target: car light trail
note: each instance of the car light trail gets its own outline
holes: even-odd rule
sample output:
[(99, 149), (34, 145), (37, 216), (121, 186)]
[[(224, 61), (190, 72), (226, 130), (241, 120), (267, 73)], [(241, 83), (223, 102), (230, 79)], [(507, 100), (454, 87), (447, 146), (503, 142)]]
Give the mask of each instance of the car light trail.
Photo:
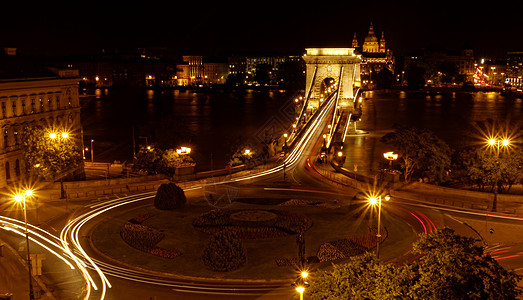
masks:
[[(72, 270), (75, 264), (86, 282), (86, 292), (84, 299), (90, 299), (92, 295), (92, 289), (101, 291), (99, 299), (105, 299), (108, 288), (112, 287), (106, 275), (149, 284), (162, 285), (197, 293), (204, 291), (208, 293), (221, 294), (225, 292), (233, 292), (237, 294), (249, 295), (278, 288), (272, 284), (265, 287), (246, 287), (215, 285), (197, 285), (193, 283), (190, 285), (178, 283), (168, 278), (154, 278), (147, 272), (134, 271), (96, 260), (90, 257), (82, 246), (80, 239), (80, 232), (83, 226), (95, 218), (113, 209), (133, 203), (151, 199), (156, 192), (150, 192), (114, 199), (88, 206), (89, 211), (83, 213), (67, 223), (62, 230), (59, 237), (31, 225), (30, 239), (44, 248), (67, 264)], [(334, 93), (327, 102), (321, 107), (316, 116), (305, 129), (293, 149), (280, 165), (264, 171), (227, 180), (219, 183), (235, 182), (247, 180), (269, 175), (282, 171), (284, 167), (294, 167), (311, 141), (317, 138), (320, 127), (324, 124), (336, 101), (336, 97)], [(1, 222), (3, 229), (19, 234), (23, 234), (19, 220), (2, 217)], [(202, 187), (201, 183), (183, 189), (185, 191), (194, 190)], [(95, 280), (88, 269), (94, 270), (99, 279)], [(54, 248), (59, 249), (59, 251), (52, 250)], [(100, 282), (98, 287), (96, 281)]]

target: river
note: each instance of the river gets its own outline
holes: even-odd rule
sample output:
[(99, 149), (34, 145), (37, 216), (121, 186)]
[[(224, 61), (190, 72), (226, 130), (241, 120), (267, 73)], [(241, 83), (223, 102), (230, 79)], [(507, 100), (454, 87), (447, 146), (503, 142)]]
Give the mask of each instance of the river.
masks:
[[(293, 100), (298, 92), (268, 91), (206, 92), (197, 93), (190, 91), (168, 90), (108, 89), (106, 90), (97, 90), (95, 96), (82, 97), (82, 104), (81, 116), (85, 146), (89, 148), (91, 139), (93, 139), (94, 161), (110, 162), (117, 161), (131, 162), (133, 157), (133, 129), (135, 136), (135, 144), (140, 145), (153, 145), (160, 142), (173, 143), (175, 147), (191, 147), (191, 154), (197, 163), (196, 170), (203, 170), (224, 168), (230, 158), (232, 145), (236, 143), (253, 149), (261, 147), (261, 141), (268, 135), (281, 135), (284, 129), (289, 127), (294, 116)], [(86, 152), (86, 158), (90, 160), (90, 153)]]
[(404, 91), (394, 90), (388, 92), (368, 91), (364, 94), (366, 99), (363, 104), (361, 121), (357, 122), (357, 128), (365, 133), (347, 137), (345, 151), (347, 158), (344, 165), (348, 170), (354, 170), (364, 174), (369, 174), (387, 165), (388, 161), (383, 158), (383, 153), (393, 150), (378, 141), (382, 136), (394, 130), (394, 124), (410, 125), (430, 130), (454, 149), (462, 147), (470, 134), (469, 129), (473, 122), (489, 119), (504, 121), (523, 121), (523, 95), (502, 96), (499, 92), (467, 92), (461, 91), (442, 93), (432, 93), (416, 91)]
[[(85, 146), (89, 148), (93, 138), (94, 161), (110, 162), (117, 161), (133, 161), (133, 129), (135, 134), (135, 143), (141, 145), (170, 141), (178, 146), (188, 146), (192, 148), (192, 155), (197, 163), (197, 171), (222, 168), (229, 161), (232, 144), (237, 143), (254, 149), (261, 147), (261, 141), (266, 137), (280, 134), (293, 123), (294, 113), (293, 100), (299, 92), (269, 91), (199, 92), (172, 90), (110, 89), (97, 91), (93, 96), (82, 97), (82, 121)], [(473, 122), (488, 119), (523, 121), (523, 100), (521, 96), (503, 96), (495, 92), (464, 92), (460, 91), (444, 93), (413, 92), (395, 90), (388, 92), (366, 91), (361, 120), (356, 127), (366, 133), (347, 137), (345, 150), (347, 155), (345, 167), (365, 174), (377, 169), (384, 163), (383, 153), (390, 150), (378, 140), (385, 134), (393, 130), (396, 123), (428, 128), (454, 148), (459, 147), (469, 125)], [(90, 149), (85, 158), (90, 159)]]

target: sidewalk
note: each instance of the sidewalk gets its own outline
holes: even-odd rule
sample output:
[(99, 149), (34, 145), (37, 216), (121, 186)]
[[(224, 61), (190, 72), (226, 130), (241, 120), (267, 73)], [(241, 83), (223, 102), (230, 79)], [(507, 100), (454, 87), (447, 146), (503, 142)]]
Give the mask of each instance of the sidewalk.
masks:
[[(26, 262), (18, 252), (8, 244), (0, 240), (0, 296), (12, 295), (13, 299), (29, 299), (28, 271)], [(33, 276), (33, 288), (35, 299), (48, 300), (56, 300), (52, 293), (48, 290), (44, 282), (36, 276)]]
[[(388, 192), (390, 196), (412, 201), (453, 208), (523, 217), (523, 195), (515, 194), (497, 194), (497, 207), (494, 213), (492, 209), (494, 196), (493, 193), (475, 191), (456, 188), (439, 186), (427, 183), (413, 182), (406, 183), (400, 182), (390, 183), (385, 181), (379, 186)], [(356, 174), (342, 168), (336, 168), (336, 165), (323, 165), (319, 166), (312, 164), (316, 171), (327, 179), (336, 184), (342, 186), (357, 188), (363, 191), (367, 191), (373, 188), (377, 176), (373, 177)]]

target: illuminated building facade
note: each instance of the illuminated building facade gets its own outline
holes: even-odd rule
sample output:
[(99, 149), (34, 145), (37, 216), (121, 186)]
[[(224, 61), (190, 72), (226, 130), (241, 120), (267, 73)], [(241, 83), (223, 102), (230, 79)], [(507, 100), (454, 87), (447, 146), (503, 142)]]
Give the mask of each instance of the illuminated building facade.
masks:
[(506, 75), (505, 84), (511, 88), (521, 91), (523, 88), (523, 52), (508, 52), (507, 54)]
[(352, 47), (355, 48), (357, 53), (360, 54), (362, 59), (361, 68), (362, 85), (369, 87), (373, 85), (373, 73), (377, 73), (384, 69), (387, 69), (392, 72), (394, 71), (394, 59), (393, 52), (386, 47), (386, 42), (384, 32), (381, 33), (381, 37), (378, 39), (375, 33), (373, 24), (371, 23), (367, 34), (362, 45), (358, 41), (356, 33), (355, 32), (352, 41)]
[[(63, 128), (69, 131), (81, 148), (83, 137), (80, 120), (80, 107), (78, 91), (78, 85), (79, 79), (77, 70), (55, 70), (55, 72), (43, 68), (35, 70), (31, 65), (20, 66), (17, 61), (14, 65), (10, 62), (1, 62), (0, 67), (0, 125), (2, 135), (0, 142), (0, 189), (15, 185), (24, 179), (28, 171), (23, 158), (22, 134), (25, 128), (40, 125), (44, 127)], [(75, 174), (83, 174), (83, 170), (75, 170)]]

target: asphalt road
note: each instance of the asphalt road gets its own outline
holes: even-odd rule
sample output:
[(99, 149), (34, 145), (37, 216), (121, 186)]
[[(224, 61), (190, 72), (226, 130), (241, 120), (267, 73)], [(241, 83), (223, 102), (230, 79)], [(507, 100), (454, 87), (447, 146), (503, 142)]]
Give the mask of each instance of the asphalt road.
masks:
[[(197, 282), (177, 278), (154, 276), (146, 270), (128, 270), (126, 266), (110, 260), (93, 249), (89, 237), (95, 223), (110, 217), (112, 213), (118, 213), (139, 206), (144, 200), (139, 197), (131, 197), (126, 199), (119, 199), (69, 203), (59, 202), (37, 206), (29, 214), (31, 224), (37, 224), (40, 228), (61, 238), (53, 247), (73, 248), (73, 253), (62, 260), (54, 258), (44, 248), (34, 248), (47, 254), (48, 258), (44, 266), (44, 275), (52, 281), (51, 285), (62, 299), (83, 299), (87, 289), (90, 294), (88, 299), (142, 299), (146, 300), (177, 299), (291, 299), (297, 295), (288, 284), (271, 284), (264, 286), (237, 283), (227, 286), (204, 280)], [(453, 228), (457, 233), (475, 237), (485, 245), (487, 250), (503, 265), (521, 272), (523, 265), (523, 226), (521, 218), (479, 214), (431, 206), (402, 199), (393, 199), (383, 203), (382, 222), (389, 232), (388, 237), (380, 248), (380, 257), (384, 262), (408, 261), (414, 257), (408, 253), (418, 233), (427, 233), (445, 226)], [(319, 174), (307, 167), (318, 154), (323, 130), (329, 120), (326, 114), (321, 116), (310, 132), (305, 132), (303, 142), (297, 146), (298, 151), (290, 153), (283, 164), (271, 171), (233, 179), (239, 194), (244, 197), (265, 195), (275, 197), (295, 196), (327, 199), (339, 201), (350, 201), (359, 190), (331, 185)], [(18, 246), (23, 243), (22, 237), (1, 231), (0, 238)], [(197, 187), (185, 190), (189, 199), (205, 196), (206, 188)], [(85, 264), (88, 268), (64, 273), (67, 266), (66, 261), (76, 264)], [(221, 183), (213, 183), (212, 188), (219, 192)], [(91, 286), (85, 283), (92, 279)]]

